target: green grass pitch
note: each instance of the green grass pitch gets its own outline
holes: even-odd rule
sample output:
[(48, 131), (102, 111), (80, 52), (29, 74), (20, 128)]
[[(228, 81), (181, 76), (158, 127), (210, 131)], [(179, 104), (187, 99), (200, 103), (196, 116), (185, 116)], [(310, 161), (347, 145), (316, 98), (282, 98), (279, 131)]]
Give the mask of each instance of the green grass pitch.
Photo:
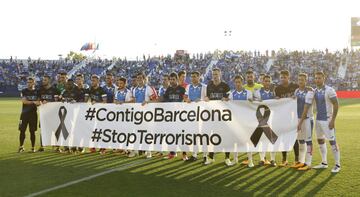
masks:
[[(360, 196), (360, 99), (346, 99), (340, 100), (340, 108), (336, 124), (337, 140), (340, 146), (342, 166), (340, 173), (334, 175), (330, 171), (334, 163), (331, 150), (328, 151), (329, 168), (324, 170), (312, 170), (305, 172), (301, 172), (288, 168), (255, 167), (251, 169), (239, 164), (232, 167), (226, 167), (223, 162), (224, 154), (217, 153), (215, 164), (208, 166), (201, 165), (201, 159), (193, 163), (185, 163), (179, 158), (171, 161), (154, 158), (147, 160), (142, 157), (129, 159), (123, 156), (109, 153), (103, 156), (98, 154), (84, 154), (80, 155), (53, 153), (49, 147), (45, 153), (16, 153), (18, 148), (18, 123), (21, 104), (19, 99), (0, 99), (0, 196), (24, 196), (97, 174), (107, 172), (100, 176), (42, 194), (42, 196), (183, 196), (268, 196)], [(315, 165), (321, 162), (317, 142), (313, 141), (315, 145), (313, 164)], [(31, 149), (28, 130), (25, 145), (26, 150)], [(293, 151), (289, 155), (289, 162), (293, 161)], [(254, 154), (254, 163), (258, 162), (259, 156)], [(281, 160), (281, 154), (277, 154), (277, 162)], [(245, 154), (241, 154), (240, 161), (246, 158)], [(37, 148), (39, 145), (39, 130), (37, 136)]]

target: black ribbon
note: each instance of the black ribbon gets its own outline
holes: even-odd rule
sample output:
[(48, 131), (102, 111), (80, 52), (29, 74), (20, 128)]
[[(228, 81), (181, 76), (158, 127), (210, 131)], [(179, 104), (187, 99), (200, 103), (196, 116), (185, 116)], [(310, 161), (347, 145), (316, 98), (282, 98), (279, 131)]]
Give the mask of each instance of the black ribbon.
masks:
[[(267, 122), (270, 116), (271, 112), (268, 106), (264, 105), (259, 105), (256, 112), (256, 116), (259, 122), (259, 124), (258, 126), (253, 133), (250, 138), (255, 147), (256, 147), (261, 137), (262, 133), (266, 134), (265, 135), (270, 141), (273, 144), (277, 141), (278, 137), (269, 126)], [(264, 115), (261, 114), (260, 109), (263, 108), (264, 108)]]
[[(64, 122), (67, 112), (66, 108), (63, 106), (62, 105), (59, 109), (58, 113), (60, 121), (60, 124), (57, 129), (55, 133), (56, 139), (59, 140), (60, 135), (61, 131), (65, 140), (66, 140), (69, 134), (69, 132), (68, 132)], [(63, 111), (65, 112), (62, 112)]]

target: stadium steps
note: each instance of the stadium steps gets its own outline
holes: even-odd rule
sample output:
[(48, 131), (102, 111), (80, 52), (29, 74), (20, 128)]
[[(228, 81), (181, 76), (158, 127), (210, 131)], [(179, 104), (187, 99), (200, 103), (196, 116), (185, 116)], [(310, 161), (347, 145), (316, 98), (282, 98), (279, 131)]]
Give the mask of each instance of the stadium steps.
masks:
[(117, 61), (113, 61), (111, 65), (110, 65), (105, 69), (104, 70), (101, 74), (102, 76), (106, 74), (107, 71), (112, 70), (115, 65), (116, 65)]
[(207, 67), (206, 70), (205, 74), (203, 76), (203, 80), (204, 78), (203, 82), (206, 83), (210, 78), (211, 80), (211, 72), (213, 68), (218, 62), (218, 60), (211, 60), (211, 61)]
[[(339, 66), (337, 74), (339, 78), (344, 79), (345, 79), (346, 75), (347, 67), (351, 61), (351, 57), (352, 56), (348, 55), (344, 58), (346, 58), (345, 63), (344, 65), (342, 60), (341, 62), (340, 60), (340, 66)], [(343, 59), (342, 57), (341, 60)]]
[(72, 69), (67, 73), (70, 79), (72, 76), (73, 75), (77, 72), (77, 71), (86, 66), (86, 60), (83, 60), (83, 61), (73, 67), (73, 69)]
[(269, 58), (267, 62), (264, 66), (264, 70), (265, 68), (266, 72), (269, 72), (269, 69), (270, 71), (272, 64), (273, 66), (274, 60), (273, 58)]

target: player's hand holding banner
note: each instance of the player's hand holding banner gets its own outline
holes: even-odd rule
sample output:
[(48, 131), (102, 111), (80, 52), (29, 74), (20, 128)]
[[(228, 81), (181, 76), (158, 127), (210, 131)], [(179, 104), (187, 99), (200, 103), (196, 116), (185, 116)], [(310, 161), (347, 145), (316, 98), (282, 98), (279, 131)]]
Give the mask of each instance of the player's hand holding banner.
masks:
[(260, 102), (233, 101), (225, 102), (217, 101), (190, 103), (151, 103), (144, 106), (135, 103), (119, 105), (111, 104), (98, 104), (92, 105), (84, 103), (71, 104), (67, 103), (49, 103), (40, 107), (41, 134), (44, 145), (50, 145), (123, 149), (163, 151), (192, 151), (196, 150), (210, 152), (257, 152), (268, 151), (274, 152), (291, 150), (296, 139), (297, 133), (296, 100), (290, 99), (282, 99)]

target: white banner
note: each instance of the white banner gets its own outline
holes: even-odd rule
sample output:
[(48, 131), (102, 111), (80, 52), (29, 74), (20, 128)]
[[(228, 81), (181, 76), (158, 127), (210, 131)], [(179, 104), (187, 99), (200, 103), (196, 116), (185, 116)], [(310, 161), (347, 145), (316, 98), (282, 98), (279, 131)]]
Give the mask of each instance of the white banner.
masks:
[(48, 103), (40, 107), (40, 117), (42, 141), (44, 145), (51, 145), (104, 148), (115, 149), (145, 150), (158, 151), (179, 151), (234, 152), (287, 151), (291, 150), (296, 139), (297, 114), (296, 99), (281, 99), (279, 100), (269, 100), (261, 102), (235, 101), (216, 101), (192, 103), (151, 103), (144, 106), (136, 103), (118, 105), (114, 104), (96, 104), (92, 105), (87, 103)]

